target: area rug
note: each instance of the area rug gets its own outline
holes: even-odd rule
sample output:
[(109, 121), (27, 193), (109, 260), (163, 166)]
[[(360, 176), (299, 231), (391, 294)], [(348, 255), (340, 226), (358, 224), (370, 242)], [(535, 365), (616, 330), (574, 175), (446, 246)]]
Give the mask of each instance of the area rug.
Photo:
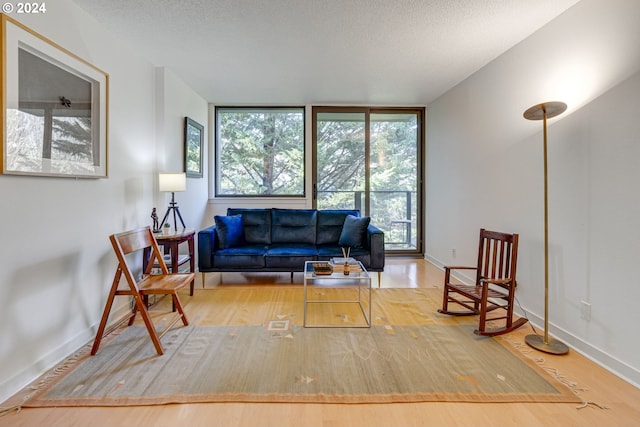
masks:
[[(126, 328), (105, 343), (95, 357), (81, 351), (41, 381), (22, 407), (65, 406), (114, 406), (209, 402), (306, 402), (329, 403), (378, 403), (435, 401), (470, 402), (582, 402), (573, 392), (503, 340), (473, 335), (474, 325), (431, 321), (412, 305), (413, 298), (424, 303), (424, 290), (414, 295), (376, 290), (373, 309), (385, 312), (383, 299), (392, 301), (412, 314), (408, 318), (424, 318), (422, 324), (390, 324), (386, 316), (375, 316), (372, 328), (305, 328), (296, 323), (297, 312), (289, 312), (286, 308), (298, 307), (297, 296), (291, 298), (292, 306), (269, 310), (273, 319), (258, 325), (197, 325), (178, 328), (163, 337), (165, 355), (157, 356), (145, 329), (139, 325)], [(272, 297), (262, 294), (263, 305)], [(239, 298), (217, 294), (222, 298)], [(243, 305), (237, 301), (239, 313)], [(288, 314), (274, 315), (281, 310)]]

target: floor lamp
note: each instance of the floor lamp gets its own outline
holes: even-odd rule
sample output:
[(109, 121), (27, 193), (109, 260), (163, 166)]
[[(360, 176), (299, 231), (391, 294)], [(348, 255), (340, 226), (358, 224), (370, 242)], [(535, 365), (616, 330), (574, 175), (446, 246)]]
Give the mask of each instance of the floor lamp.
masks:
[(569, 349), (563, 342), (549, 337), (548, 328), (548, 304), (549, 300), (548, 236), (548, 197), (547, 174), (547, 119), (560, 115), (566, 110), (567, 104), (560, 102), (547, 102), (532, 106), (523, 113), (524, 118), (528, 120), (543, 120), (543, 142), (544, 164), (544, 259), (545, 265), (544, 269), (545, 293), (544, 335), (533, 334), (525, 336), (525, 342), (531, 347), (543, 352), (559, 355), (568, 353)]
[(160, 230), (165, 223), (171, 211), (173, 211), (173, 220), (176, 234), (178, 230), (177, 223), (177, 219), (179, 219), (184, 230), (185, 226), (176, 201), (175, 203), (175, 192), (181, 192), (186, 190), (186, 173), (159, 173), (159, 190), (162, 192), (171, 192), (172, 194), (170, 205), (167, 210), (160, 225)]

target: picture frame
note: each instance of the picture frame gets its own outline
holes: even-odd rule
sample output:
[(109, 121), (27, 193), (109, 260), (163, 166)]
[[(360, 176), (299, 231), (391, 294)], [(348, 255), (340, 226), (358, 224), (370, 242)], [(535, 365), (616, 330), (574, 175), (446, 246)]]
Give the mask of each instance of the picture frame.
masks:
[(203, 178), (203, 154), (204, 126), (198, 123), (189, 117), (185, 117), (184, 128), (184, 154), (185, 172), (187, 177), (196, 178)]
[(3, 71), (0, 92), (0, 119), (3, 131), (0, 155), (0, 174), (81, 178), (108, 178), (108, 109), (109, 75), (87, 61), (15, 20), (2, 13), (1, 24), (2, 54), (0, 60), (0, 67)]

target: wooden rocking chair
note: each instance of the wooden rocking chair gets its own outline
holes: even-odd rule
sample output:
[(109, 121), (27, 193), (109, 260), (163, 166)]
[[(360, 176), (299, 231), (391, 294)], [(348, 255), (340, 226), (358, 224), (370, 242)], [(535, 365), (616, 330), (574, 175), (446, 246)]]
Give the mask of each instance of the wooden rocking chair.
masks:
[[(195, 273), (182, 273), (170, 274), (150, 227), (146, 227), (109, 236), (110, 240), (118, 260), (118, 264), (112, 285), (90, 355), (96, 355), (103, 336), (108, 334), (119, 327), (127, 320), (130, 327), (133, 323), (138, 310), (141, 315), (158, 354), (162, 355), (164, 351), (160, 339), (167, 332), (181, 319), (184, 326), (189, 324), (178, 296), (178, 291), (189, 285), (195, 277)], [(159, 333), (156, 330), (148, 311), (144, 300), (147, 295), (171, 295), (174, 307), (177, 312), (171, 322)], [(116, 295), (127, 295), (132, 296), (134, 301), (131, 313), (113, 325), (105, 332), (107, 321)], [(136, 252), (141, 252), (140, 261), (145, 250), (150, 252), (150, 260), (146, 263), (146, 268), (140, 280), (136, 280), (127, 262), (127, 255)], [(119, 284), (123, 274), (128, 285), (126, 289), (119, 289)], [(161, 274), (150, 274), (154, 264), (160, 268)]]
[[(528, 322), (524, 317), (513, 320), (516, 283), (516, 273), (518, 242), (518, 234), (511, 234), (480, 229), (480, 234), (478, 254), (478, 262), (476, 267), (458, 266), (445, 266), (443, 306), (438, 312), (451, 315), (479, 315), (478, 329), (474, 331), (477, 335), (492, 336), (507, 333), (514, 330)], [(476, 270), (475, 284), (469, 285), (451, 282), (451, 272), (455, 270)], [(489, 318), (487, 315), (495, 310), (502, 310), (503, 316)], [(487, 322), (503, 321), (503, 326), (487, 328)], [(451, 303), (464, 307), (464, 311), (453, 311), (448, 308)]]

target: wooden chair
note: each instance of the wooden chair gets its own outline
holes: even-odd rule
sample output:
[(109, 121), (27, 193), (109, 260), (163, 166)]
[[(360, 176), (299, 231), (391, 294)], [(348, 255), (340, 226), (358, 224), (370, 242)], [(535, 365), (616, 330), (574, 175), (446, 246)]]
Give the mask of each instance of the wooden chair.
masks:
[[(518, 234), (511, 234), (480, 229), (480, 235), (478, 253), (478, 262), (476, 267), (458, 266), (451, 266), (445, 267), (443, 306), (438, 312), (451, 315), (479, 315), (478, 329), (473, 332), (479, 335), (492, 336), (506, 333), (518, 328), (526, 323), (527, 319), (523, 318), (513, 319), (516, 284), (516, 273), (518, 242)], [(451, 272), (455, 270), (476, 270), (475, 284), (469, 285), (451, 282)], [(451, 311), (448, 304), (456, 304), (466, 309), (461, 311)], [(501, 326), (488, 329), (486, 324), (490, 322), (501, 321)], [(487, 315), (495, 310), (501, 310), (502, 316), (488, 318)]]
[[(112, 285), (90, 355), (96, 355), (103, 336), (107, 335), (128, 320), (128, 326), (132, 325), (139, 310), (158, 354), (162, 355), (164, 351), (160, 340), (180, 319), (186, 327), (188, 321), (178, 296), (178, 291), (189, 285), (195, 277), (195, 273), (184, 273), (170, 274), (150, 227), (145, 227), (109, 236), (110, 240), (118, 260), (118, 264)], [(171, 322), (159, 333), (156, 330), (144, 301), (148, 295), (171, 295), (176, 312)], [(127, 295), (133, 297), (133, 305), (131, 313), (118, 321), (105, 332), (107, 322), (114, 300), (117, 295)], [(146, 268), (138, 281), (134, 275), (127, 261), (133, 261), (129, 254), (140, 252), (140, 262), (146, 249), (150, 253)], [(119, 289), (120, 280), (124, 274), (127, 284), (127, 289)], [(160, 267), (160, 274), (150, 274), (154, 264)]]

